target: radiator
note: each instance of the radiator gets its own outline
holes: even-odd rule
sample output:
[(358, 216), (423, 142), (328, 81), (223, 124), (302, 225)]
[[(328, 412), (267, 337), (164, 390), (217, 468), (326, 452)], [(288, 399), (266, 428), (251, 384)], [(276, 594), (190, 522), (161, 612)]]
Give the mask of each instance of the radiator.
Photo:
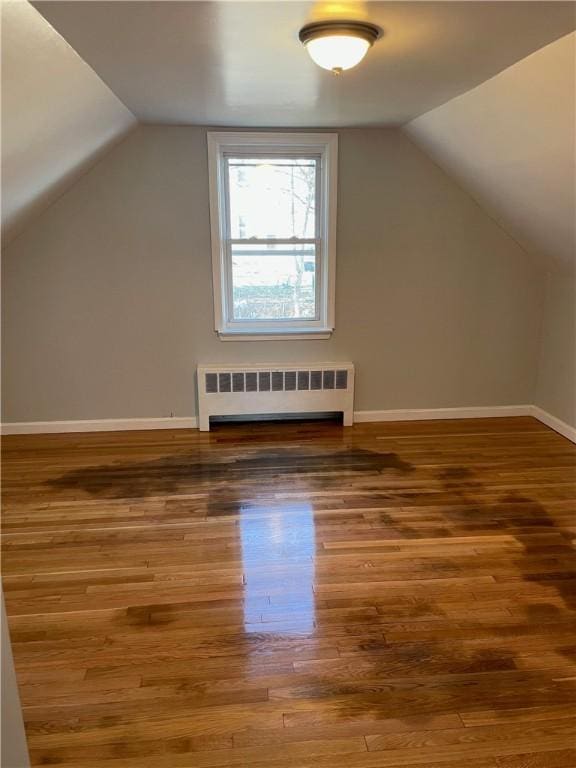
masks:
[(201, 365), (197, 367), (198, 385), (199, 426), (201, 432), (210, 430), (210, 416), (275, 415), (302, 413), (342, 412), (344, 426), (351, 426), (353, 421), (354, 367), (351, 363), (309, 363), (301, 365)]

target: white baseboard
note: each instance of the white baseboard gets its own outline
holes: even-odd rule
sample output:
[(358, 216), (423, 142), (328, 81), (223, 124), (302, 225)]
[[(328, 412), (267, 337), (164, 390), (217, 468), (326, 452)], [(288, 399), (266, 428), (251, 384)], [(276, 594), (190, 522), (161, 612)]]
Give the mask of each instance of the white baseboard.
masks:
[(535, 405), (512, 405), (508, 406), (465, 407), (457, 408), (425, 409), (407, 409), (376, 411), (356, 411), (354, 415), (354, 422), (384, 422), (447, 419), (484, 418), (525, 416), (532, 416), (571, 441), (576, 443), (576, 429)]
[(531, 406), (531, 415), (572, 442), (576, 443), (576, 429), (537, 406)]
[[(516, 416), (532, 416), (576, 444), (576, 429), (538, 407), (533, 405), (511, 405), (509, 406), (493, 406), (429, 409), (407, 409), (372, 411), (355, 411), (354, 416), (355, 422), (383, 422), (475, 418), (511, 417)], [(166, 418), (115, 419), (8, 423), (2, 425), (2, 435), (118, 431), (177, 429), (187, 429), (198, 428), (197, 417), (172, 417)]]
[(355, 411), (354, 416), (355, 422), (381, 422), (450, 419), (477, 418), (484, 418), (532, 415), (532, 405), (511, 405), (509, 406), (494, 406), (424, 409), (407, 409), (372, 411)]
[(164, 418), (116, 419), (63, 421), (6, 423), (2, 425), (2, 435), (27, 434), (37, 434), (112, 431), (152, 430), (169, 429), (184, 429), (197, 428), (197, 417), (168, 417)]

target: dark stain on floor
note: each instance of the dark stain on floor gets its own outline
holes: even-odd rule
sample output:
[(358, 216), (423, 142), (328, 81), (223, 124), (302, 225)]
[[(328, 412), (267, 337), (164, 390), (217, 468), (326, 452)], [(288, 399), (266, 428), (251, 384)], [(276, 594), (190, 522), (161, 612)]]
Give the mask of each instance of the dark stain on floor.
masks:
[(274, 476), (291, 476), (316, 474), (330, 478), (345, 472), (377, 474), (393, 471), (407, 473), (415, 470), (411, 464), (402, 460), (396, 453), (382, 453), (360, 449), (352, 449), (320, 454), (309, 452), (303, 449), (290, 448), (285, 450), (257, 451), (251, 457), (220, 461), (199, 458), (198, 452), (182, 453), (145, 461), (122, 462), (106, 465), (91, 466), (70, 471), (57, 478), (49, 480), (47, 484), (58, 490), (81, 490), (95, 497), (116, 498), (138, 498), (157, 495), (199, 490), (203, 483), (226, 483), (230, 481), (238, 482), (245, 478), (253, 480), (263, 473), (268, 481), (274, 481)]

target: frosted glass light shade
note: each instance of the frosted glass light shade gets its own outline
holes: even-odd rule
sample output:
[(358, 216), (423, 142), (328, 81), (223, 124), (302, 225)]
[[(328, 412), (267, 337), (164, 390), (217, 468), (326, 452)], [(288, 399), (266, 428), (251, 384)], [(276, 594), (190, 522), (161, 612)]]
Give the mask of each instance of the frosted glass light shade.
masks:
[(321, 22), (314, 22), (306, 25), (299, 31), (299, 39), (305, 46), (314, 62), (325, 69), (338, 73), (356, 66), (364, 57), (371, 46), (382, 34), (382, 30), (369, 22), (329, 20)]
[(309, 41), (306, 45), (306, 49), (315, 63), (324, 69), (338, 72), (349, 69), (357, 65), (365, 56), (370, 46), (367, 40), (357, 37), (346, 35), (335, 35), (316, 38)]

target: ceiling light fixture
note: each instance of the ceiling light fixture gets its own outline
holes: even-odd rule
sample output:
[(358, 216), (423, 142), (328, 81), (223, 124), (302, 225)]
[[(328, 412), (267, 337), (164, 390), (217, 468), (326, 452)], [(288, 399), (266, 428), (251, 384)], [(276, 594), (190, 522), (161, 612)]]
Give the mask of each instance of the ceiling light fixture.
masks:
[(316, 22), (305, 25), (299, 32), (299, 39), (305, 46), (313, 61), (321, 67), (338, 74), (357, 65), (364, 57), (368, 50), (382, 34), (381, 28), (367, 22), (334, 20), (330, 21)]

